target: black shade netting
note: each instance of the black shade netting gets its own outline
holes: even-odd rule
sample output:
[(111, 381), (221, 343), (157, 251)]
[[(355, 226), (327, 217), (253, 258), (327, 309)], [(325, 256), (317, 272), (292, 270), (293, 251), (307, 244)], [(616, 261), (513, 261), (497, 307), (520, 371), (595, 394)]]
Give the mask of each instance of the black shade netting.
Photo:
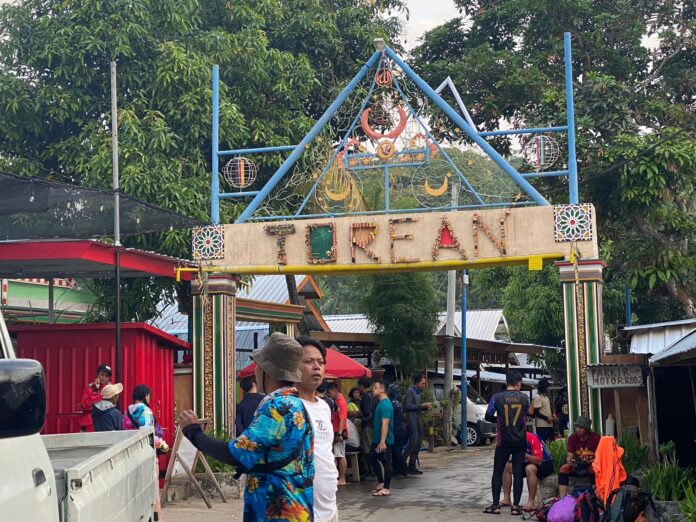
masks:
[[(78, 186), (35, 178), (0, 173), (0, 240), (45, 239), (57, 238), (88, 239), (114, 235), (114, 192)], [(206, 224), (198, 220), (189, 218), (132, 197), (120, 195), (120, 231), (123, 236), (184, 229)]]

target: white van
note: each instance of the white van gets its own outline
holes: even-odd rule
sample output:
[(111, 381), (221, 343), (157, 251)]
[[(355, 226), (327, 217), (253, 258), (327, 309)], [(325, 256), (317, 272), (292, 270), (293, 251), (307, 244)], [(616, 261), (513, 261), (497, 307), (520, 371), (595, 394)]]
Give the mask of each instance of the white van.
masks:
[[(495, 423), (491, 423), (485, 420), (485, 415), (487, 407), (487, 403), (470, 384), (467, 388), (467, 446), (474, 446), (479, 445), (496, 438), (497, 426)], [(442, 379), (434, 378), (429, 381), (434, 397), (434, 411), (441, 413), (442, 409), (440, 402), (444, 397), (444, 386)], [(453, 442), (461, 443), (461, 410), (458, 406), (453, 413), (453, 432), (452, 436)]]
[(95, 433), (85, 433), (39, 436), (44, 423), (46, 404), (44, 370), (38, 361), (27, 359), (16, 359), (4, 321), (0, 312), (0, 509), (2, 522), (36, 521), (47, 522), (131, 522), (138, 521), (149, 522), (154, 519), (154, 505), (159, 481), (155, 470), (156, 454), (152, 444), (153, 429)]

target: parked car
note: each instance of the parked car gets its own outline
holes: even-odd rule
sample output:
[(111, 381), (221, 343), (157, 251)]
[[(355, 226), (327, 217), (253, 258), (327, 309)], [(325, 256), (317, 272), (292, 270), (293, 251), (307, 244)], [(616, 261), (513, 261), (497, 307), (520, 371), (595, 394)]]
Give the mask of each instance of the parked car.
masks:
[[(485, 421), (485, 414), (487, 407), (487, 403), (477, 392), (471, 385), (467, 385), (467, 446), (476, 446), (495, 439), (497, 428), (496, 424)], [(440, 403), (444, 398), (444, 385), (441, 379), (430, 379), (430, 384), (433, 390), (434, 400), (434, 411), (441, 413), (443, 409)], [(452, 433), (451, 438), (453, 443), (461, 443), (461, 411), (458, 406), (453, 413)]]
[(84, 522), (88, 521), (113, 522), (154, 521), (154, 506), (158, 485), (152, 429), (95, 433), (83, 433), (39, 436), (44, 423), (47, 397), (43, 367), (38, 361), (27, 359), (16, 359), (4, 321), (0, 313), (0, 456), (0, 520), (11, 522), (27, 520), (46, 522)]

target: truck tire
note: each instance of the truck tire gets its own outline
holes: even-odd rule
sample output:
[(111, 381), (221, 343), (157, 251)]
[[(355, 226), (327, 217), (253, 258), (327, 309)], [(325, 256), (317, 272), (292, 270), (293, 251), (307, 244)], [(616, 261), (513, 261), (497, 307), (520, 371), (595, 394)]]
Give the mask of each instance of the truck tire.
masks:
[(477, 426), (472, 423), (467, 423), (467, 446), (477, 446), (481, 444), (482, 438), (479, 430)]

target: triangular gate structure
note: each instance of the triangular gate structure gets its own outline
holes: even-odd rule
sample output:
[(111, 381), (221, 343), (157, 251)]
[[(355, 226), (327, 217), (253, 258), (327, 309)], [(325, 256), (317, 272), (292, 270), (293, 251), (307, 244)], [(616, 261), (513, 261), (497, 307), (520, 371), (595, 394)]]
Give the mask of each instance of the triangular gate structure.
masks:
[[(222, 199), (253, 197), (236, 222), (291, 219), (306, 217), (415, 212), (438, 210), (550, 204), (527, 179), (548, 176), (570, 176), (572, 200), (575, 167), (571, 118), (565, 126), (522, 130), (478, 132), (468, 113), (460, 114), (410, 68), (393, 50), (376, 40), (377, 50), (298, 145), (240, 150), (218, 150), (218, 69), (214, 68), (212, 223), (219, 223), (219, 204)], [(529, 135), (525, 149), (531, 150), (522, 174), (486, 142), (486, 135)], [(289, 155), (261, 189), (250, 192), (258, 168), (247, 156), (259, 153), (285, 153)], [(554, 132), (568, 133), (569, 153), (565, 170), (547, 171), (559, 160), (560, 152), (557, 142), (547, 134)], [(222, 168), (223, 179), (231, 186), (231, 192), (220, 192), (219, 159), (227, 162)]]

